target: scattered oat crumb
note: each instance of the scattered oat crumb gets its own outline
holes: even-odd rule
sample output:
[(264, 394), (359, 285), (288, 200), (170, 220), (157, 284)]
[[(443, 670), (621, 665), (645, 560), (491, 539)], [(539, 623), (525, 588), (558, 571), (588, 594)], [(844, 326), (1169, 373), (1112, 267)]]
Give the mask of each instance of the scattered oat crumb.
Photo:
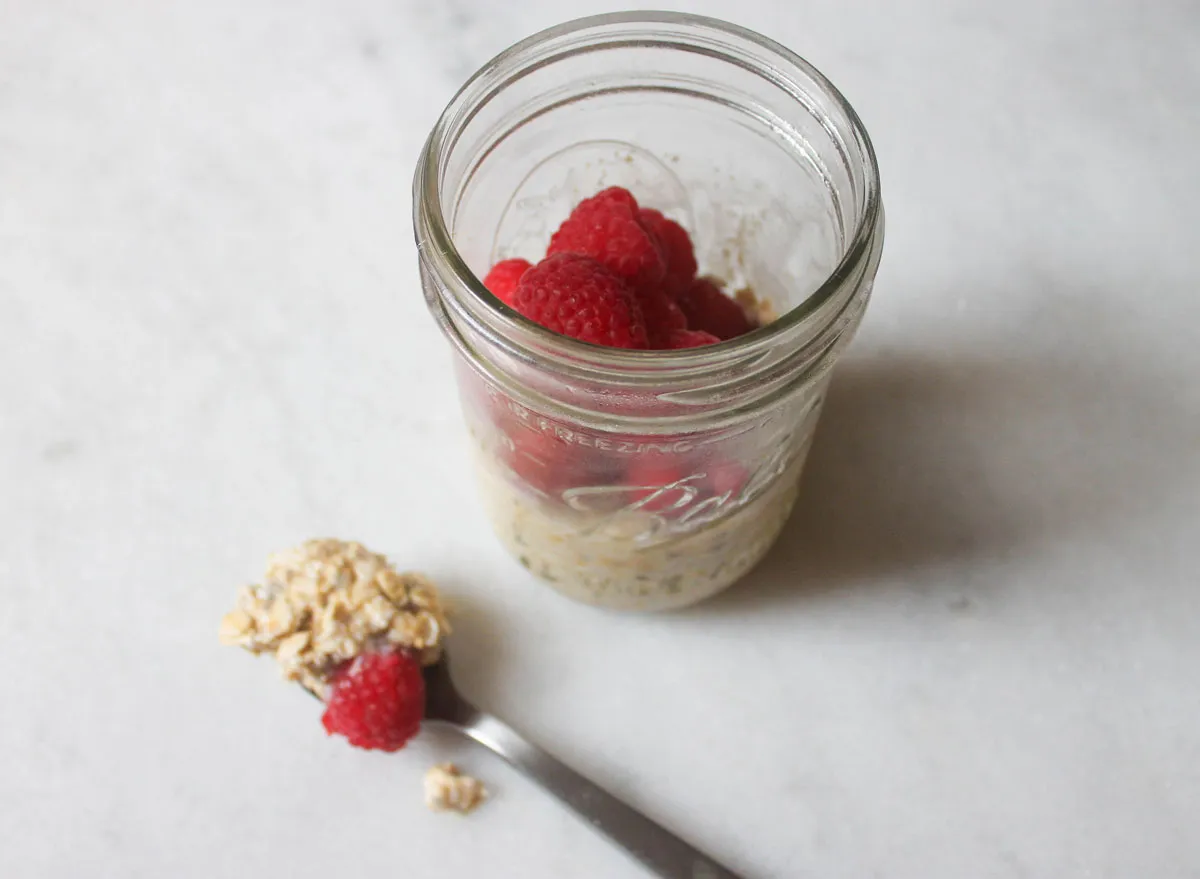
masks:
[(749, 288), (744, 288), (737, 291), (734, 295), (734, 299), (742, 308), (748, 319), (757, 326), (764, 326), (774, 321), (778, 315), (770, 300), (761, 299)]
[(434, 811), (456, 811), (464, 815), (470, 813), (487, 798), (487, 792), (483, 784), (476, 778), (463, 774), (454, 763), (444, 763), (432, 766), (426, 773), (424, 781), (425, 800), (427, 807)]
[(270, 557), (261, 583), (242, 588), (236, 608), (222, 619), (219, 634), (222, 643), (243, 647), (253, 653), (274, 653), (284, 678), (297, 681), (323, 699), (327, 695), (329, 675), (338, 664), (372, 648), (397, 647), (413, 650), (427, 666), (438, 660), (444, 638), (451, 630), (434, 584), (421, 574), (396, 571), (384, 556), (369, 551), (359, 543), (330, 539), (315, 539)]

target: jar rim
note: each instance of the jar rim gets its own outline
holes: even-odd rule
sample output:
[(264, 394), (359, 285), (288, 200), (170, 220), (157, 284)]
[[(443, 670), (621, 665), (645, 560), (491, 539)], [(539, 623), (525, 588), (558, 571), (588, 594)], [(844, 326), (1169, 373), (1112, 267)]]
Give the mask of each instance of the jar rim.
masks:
[[(414, 230), (421, 262), (450, 296), (429, 303), (445, 330), (456, 335), (448, 323), (447, 307), (471, 329), (519, 360), (531, 360), (529, 352), (536, 349), (539, 364), (550, 362), (563, 372), (593, 376), (618, 374), (624, 382), (649, 385), (662, 382), (666, 376), (694, 379), (715, 368), (728, 369), (729, 359), (756, 361), (782, 341), (803, 343), (805, 335), (833, 326), (859, 297), (853, 295), (860, 279), (874, 272), (881, 246), (882, 216), (878, 167), (874, 149), (859, 116), (839, 90), (817, 69), (787, 47), (747, 28), (711, 17), (667, 11), (625, 11), (578, 18), (534, 33), (495, 56), (468, 79), (444, 109), (423, 147), (414, 176)], [(726, 42), (713, 45), (708, 54), (749, 67), (777, 87), (799, 98), (794, 82), (780, 65), (756, 64), (732, 56), (731, 42), (739, 39), (793, 67), (812, 81), (845, 119), (860, 155), (864, 197), (838, 263), (807, 298), (765, 325), (736, 338), (704, 347), (666, 351), (610, 348), (566, 337), (531, 322), (489, 292), (455, 247), (442, 207), (442, 162), (479, 109), (510, 82), (567, 54), (597, 48), (567, 46), (547, 57), (536, 57), (539, 49), (623, 25), (701, 29)], [(844, 305), (814, 327), (811, 319), (841, 297)], [(663, 43), (676, 49), (689, 46), (687, 34), (680, 41)], [(654, 45), (654, 41), (628, 35), (639, 46)], [(605, 42), (604, 47), (620, 46), (620, 42)]]

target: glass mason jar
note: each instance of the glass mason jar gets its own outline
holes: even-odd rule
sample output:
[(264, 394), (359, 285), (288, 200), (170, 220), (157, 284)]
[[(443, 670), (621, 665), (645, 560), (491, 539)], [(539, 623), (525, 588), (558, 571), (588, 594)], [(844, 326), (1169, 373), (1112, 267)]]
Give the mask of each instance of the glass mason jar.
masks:
[[(790, 514), (833, 364), (861, 321), (881, 254), (883, 227), (877, 165), (869, 139), (851, 106), (819, 72), (784, 47), (737, 26), (693, 15), (649, 12), (603, 15), (567, 23), (532, 36), (493, 59), (467, 82), (435, 125), (419, 161), (414, 182), (414, 219), (424, 295), (457, 354), (458, 382), (484, 505), (498, 536), (521, 563), (563, 593), (597, 606), (654, 611), (693, 604), (735, 582), (766, 554)], [(642, 205), (659, 209), (691, 231), (702, 273), (716, 276), (774, 318), (748, 334), (712, 346), (672, 351), (635, 351), (594, 346), (553, 333), (523, 318), (489, 293), (479, 280), (496, 260), (519, 256), (536, 263), (544, 254), (550, 234), (578, 201), (614, 184), (629, 188)]]

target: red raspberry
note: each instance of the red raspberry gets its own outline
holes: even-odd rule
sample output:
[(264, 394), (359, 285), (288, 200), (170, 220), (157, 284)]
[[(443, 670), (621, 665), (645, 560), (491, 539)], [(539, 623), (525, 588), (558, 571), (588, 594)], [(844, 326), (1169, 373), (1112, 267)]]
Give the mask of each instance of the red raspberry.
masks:
[(419, 663), (408, 654), (396, 652), (368, 652), (360, 655), (338, 667), (331, 678), (331, 692), (321, 721), (328, 734), (342, 734), (355, 747), (388, 751), (396, 751), (418, 732), (424, 714), (425, 696), (424, 681)]
[(653, 288), (662, 283), (667, 268), (657, 240), (638, 221), (636, 200), (628, 191), (618, 187), (611, 187), (579, 203), (551, 238), (547, 254), (574, 253), (592, 257), (636, 288)]
[(561, 499), (563, 492), (571, 488), (602, 486), (620, 482), (621, 468), (601, 451), (574, 445), (556, 436), (517, 422), (508, 424), (507, 434), (512, 442), (512, 449), (505, 452), (504, 460), (525, 484), (554, 499)]
[(513, 449), (505, 457), (512, 470), (528, 485), (536, 490), (552, 497), (558, 497), (563, 490), (571, 486), (571, 450), (568, 444), (551, 436), (516, 424), (507, 432), (513, 443)]
[(731, 339), (750, 331), (754, 328), (739, 305), (708, 278), (698, 278), (678, 294), (677, 302), (686, 316), (689, 329), (706, 331), (722, 340)]
[(666, 267), (664, 286), (670, 295), (674, 295), (691, 283), (695, 276), (697, 268), (693, 245), (688, 232), (679, 224), (653, 209), (643, 208), (638, 211), (638, 220), (656, 239), (664, 256)]
[(639, 509), (670, 516), (682, 514), (695, 499), (700, 488), (697, 480), (688, 480), (689, 475), (680, 462), (663, 460), (655, 457), (639, 457), (630, 462), (625, 481), (630, 487), (630, 499), (641, 503)]
[(710, 495), (720, 497), (724, 496), (731, 500), (739, 496), (749, 480), (749, 474), (745, 467), (733, 460), (712, 460), (705, 469), (706, 473), (706, 490)]
[(672, 298), (661, 288), (638, 290), (635, 295), (641, 307), (645, 320), (650, 347), (658, 349), (670, 347), (669, 340), (674, 333), (686, 330), (687, 322), (685, 315)]
[(630, 488), (631, 501), (643, 501), (641, 509), (670, 518), (679, 518), (699, 508), (710, 510), (714, 507), (722, 509), (742, 491), (748, 479), (747, 470), (735, 461), (726, 459), (696, 460), (674, 460), (642, 456), (629, 464), (624, 481)]
[(720, 343), (720, 339), (714, 335), (702, 330), (694, 330), (685, 329), (672, 332), (666, 339), (666, 344), (661, 347), (668, 349), (682, 349), (702, 346)]
[(503, 302), (511, 306), (516, 288), (520, 279), (532, 266), (527, 260), (516, 258), (500, 261), (492, 267), (483, 280), (483, 284), (489, 291)]
[(625, 188), (618, 186), (613, 186), (599, 192), (591, 198), (598, 202), (606, 202), (626, 207), (635, 214), (640, 209), (635, 196)]
[(522, 276), (513, 298), (513, 307), (527, 318), (551, 330), (585, 342), (619, 348), (647, 348), (648, 344), (644, 316), (633, 294), (622, 280), (593, 259), (573, 253), (560, 253), (548, 257)]

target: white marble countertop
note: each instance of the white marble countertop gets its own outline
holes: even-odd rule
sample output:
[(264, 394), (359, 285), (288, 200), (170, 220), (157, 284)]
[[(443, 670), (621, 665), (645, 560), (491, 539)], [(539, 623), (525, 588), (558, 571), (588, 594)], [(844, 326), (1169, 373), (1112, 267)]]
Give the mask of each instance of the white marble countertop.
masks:
[[(1200, 10), (1189, 4), (1019, 0), (1002, 3), (714, 0), (693, 6), (779, 37), (831, 75), (863, 115), (880, 155), (889, 223), (883, 266), (865, 325), (835, 382), (798, 512), (770, 559), (740, 587), (695, 611), (660, 617), (608, 616), (554, 597), (502, 554), (476, 506), (445, 345), (419, 295), (409, 215), (409, 179), (421, 141), (453, 89), (486, 57), (536, 28), (605, 7), (587, 0), (142, 3), (13, 2), (0, 15), (0, 653), (0, 834), (6, 878), (392, 876), (634, 878), (640, 869), (490, 755), (433, 735), (390, 757), (327, 742), (310, 699), (278, 684), (271, 664), (216, 645), (216, 621), (268, 552), (314, 534), (353, 536), (437, 577), (462, 606), (454, 650), (462, 688), (566, 759), (751, 877), (959, 879), (1194, 877), (1200, 873), (1200, 254), (1196, 239), (1200, 183)], [(469, 821), (427, 814), (419, 788), (427, 764), (452, 755), (490, 784), (495, 799)]]

